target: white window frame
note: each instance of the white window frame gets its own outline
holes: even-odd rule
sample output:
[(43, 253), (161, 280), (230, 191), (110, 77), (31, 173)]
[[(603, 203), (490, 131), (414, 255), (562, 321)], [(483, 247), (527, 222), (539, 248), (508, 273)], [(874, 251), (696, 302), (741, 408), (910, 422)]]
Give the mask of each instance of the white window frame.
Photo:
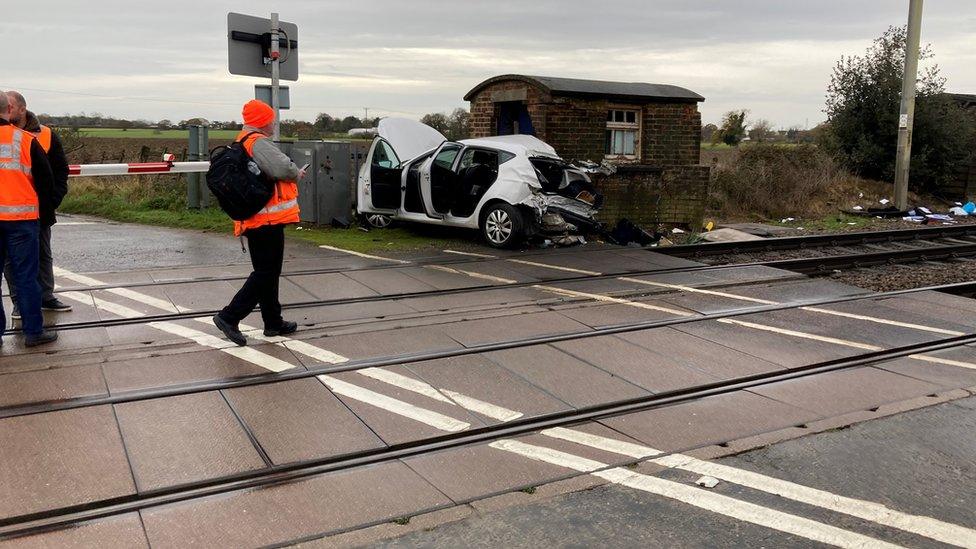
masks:
[[(609, 159), (626, 160), (640, 160), (641, 141), (642, 113), (640, 107), (619, 105), (608, 105), (608, 118), (617, 119), (616, 113), (634, 112), (634, 122), (626, 122), (626, 113), (619, 117), (625, 121), (608, 120), (606, 124), (606, 131), (630, 131), (634, 132), (634, 154), (613, 154), (609, 152), (605, 153), (605, 158)], [(613, 146), (611, 141), (611, 151)]]

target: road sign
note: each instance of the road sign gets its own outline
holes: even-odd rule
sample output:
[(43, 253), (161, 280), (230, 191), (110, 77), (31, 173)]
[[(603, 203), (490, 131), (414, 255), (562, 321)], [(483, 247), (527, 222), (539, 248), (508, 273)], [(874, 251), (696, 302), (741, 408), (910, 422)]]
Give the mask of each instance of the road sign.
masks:
[[(272, 23), (270, 19), (235, 13), (228, 13), (228, 35), (229, 69), (231, 74), (272, 78), (272, 52), (273, 46), (271, 37)], [(279, 22), (277, 26), (281, 31), (278, 42), (280, 53), (279, 65), (280, 79), (294, 81), (298, 80), (298, 28), (295, 23)]]
[[(259, 100), (270, 105), (272, 104), (272, 85), (255, 85), (255, 99)], [(288, 86), (279, 86), (279, 109), (285, 110), (290, 109), (290, 95)]]

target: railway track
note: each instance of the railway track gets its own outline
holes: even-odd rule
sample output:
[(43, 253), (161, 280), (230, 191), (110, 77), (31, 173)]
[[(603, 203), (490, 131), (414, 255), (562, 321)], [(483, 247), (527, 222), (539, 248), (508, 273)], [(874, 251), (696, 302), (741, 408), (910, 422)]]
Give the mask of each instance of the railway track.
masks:
[[(133, 495), (108, 499), (0, 519), (0, 540), (22, 537), (79, 524), (86, 521), (128, 513), (151, 507), (169, 504), (241, 490), (265, 487), (323, 473), (337, 472), (365, 465), (381, 463), (472, 444), (490, 442), (500, 439), (625, 413), (635, 412), (829, 372), (855, 368), (919, 353), (938, 351), (976, 342), (976, 334), (966, 334), (934, 341), (915, 344), (802, 366), (786, 372), (778, 371), (739, 377), (727, 381), (696, 385), (637, 398), (623, 399), (561, 412), (542, 414), (495, 425), (421, 439), (377, 449), (318, 459), (311, 459), (164, 488), (144, 491)], [(512, 343), (507, 348), (531, 343)]]

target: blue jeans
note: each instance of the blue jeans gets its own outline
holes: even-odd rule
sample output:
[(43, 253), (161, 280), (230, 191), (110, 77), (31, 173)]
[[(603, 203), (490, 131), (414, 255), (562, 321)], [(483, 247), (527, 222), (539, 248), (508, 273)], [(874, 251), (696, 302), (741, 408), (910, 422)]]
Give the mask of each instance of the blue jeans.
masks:
[[(41, 311), (41, 288), (38, 282), (39, 260), (39, 223), (35, 220), (30, 221), (0, 221), (0, 263), (8, 258), (12, 269), (13, 282), (17, 289), (17, 305), (22, 317), (23, 333), (29, 336), (39, 335), (43, 330), (43, 317)], [(6, 328), (6, 317), (0, 300), (0, 318), (3, 322), (0, 326), (0, 336)]]

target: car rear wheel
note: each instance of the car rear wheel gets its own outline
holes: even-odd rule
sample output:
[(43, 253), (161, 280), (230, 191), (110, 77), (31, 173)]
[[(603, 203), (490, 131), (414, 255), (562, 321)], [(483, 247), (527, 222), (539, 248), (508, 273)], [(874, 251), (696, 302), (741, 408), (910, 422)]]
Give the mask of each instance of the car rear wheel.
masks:
[(482, 215), (481, 229), (483, 237), (489, 245), (498, 248), (507, 248), (514, 247), (524, 235), (522, 214), (517, 208), (505, 203), (497, 203), (488, 207)]
[(366, 222), (372, 227), (377, 228), (385, 228), (389, 227), (392, 223), (392, 219), (390, 216), (381, 214), (367, 214), (365, 217)]

